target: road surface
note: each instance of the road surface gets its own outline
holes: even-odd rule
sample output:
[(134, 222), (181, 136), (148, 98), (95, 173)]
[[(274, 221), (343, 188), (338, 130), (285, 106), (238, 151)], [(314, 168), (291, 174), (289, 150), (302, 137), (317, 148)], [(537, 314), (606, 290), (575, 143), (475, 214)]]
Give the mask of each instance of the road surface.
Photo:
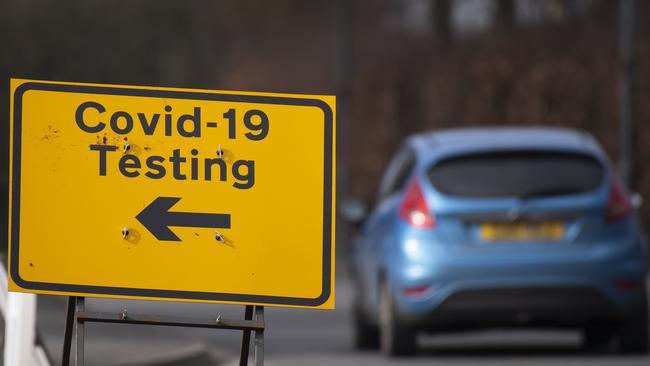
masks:
[[(420, 337), (420, 352), (416, 357), (405, 359), (387, 359), (375, 352), (359, 352), (352, 350), (351, 307), (352, 290), (343, 274), (337, 281), (337, 309), (333, 311), (273, 308), (266, 307), (267, 330), (265, 334), (265, 347), (266, 365), (408, 365), (574, 365), (614, 365), (619, 366), (650, 365), (650, 356), (621, 356), (614, 354), (588, 354), (580, 350), (580, 337), (577, 332), (563, 331), (511, 331), (501, 330), (453, 335)], [(174, 365), (237, 365), (241, 333), (236, 331), (143, 326), (93, 323), (86, 326), (86, 364), (99, 366)], [(243, 306), (230, 306), (198, 304), (88, 299), (87, 310), (119, 312), (126, 308), (130, 314), (152, 313), (204, 318), (228, 317), (243, 318)], [(39, 328), (56, 363), (60, 363), (65, 306), (65, 298), (50, 296), (39, 296)]]

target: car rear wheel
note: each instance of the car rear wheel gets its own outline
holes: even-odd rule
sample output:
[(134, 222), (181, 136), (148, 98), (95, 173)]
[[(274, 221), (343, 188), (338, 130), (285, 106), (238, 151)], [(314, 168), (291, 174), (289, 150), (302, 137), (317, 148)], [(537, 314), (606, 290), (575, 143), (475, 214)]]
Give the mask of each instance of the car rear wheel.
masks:
[(649, 348), (648, 309), (643, 309), (633, 316), (630, 317), (624, 321), (619, 330), (619, 351), (623, 353), (634, 354), (647, 353)]
[(610, 349), (614, 336), (614, 330), (611, 325), (605, 324), (598, 324), (597, 323), (588, 325), (583, 329), (584, 345), (585, 349), (590, 352), (603, 352)]
[(388, 285), (384, 284), (381, 290), (381, 294), (379, 312), (380, 348), (382, 353), (388, 356), (409, 356), (414, 354), (416, 349), (416, 342), (415, 331), (411, 328), (401, 323), (397, 318), (395, 312), (394, 302)]
[(379, 348), (379, 330), (378, 326), (369, 323), (366, 316), (361, 309), (360, 306), (355, 304), (354, 309), (354, 345), (356, 350), (374, 350)]

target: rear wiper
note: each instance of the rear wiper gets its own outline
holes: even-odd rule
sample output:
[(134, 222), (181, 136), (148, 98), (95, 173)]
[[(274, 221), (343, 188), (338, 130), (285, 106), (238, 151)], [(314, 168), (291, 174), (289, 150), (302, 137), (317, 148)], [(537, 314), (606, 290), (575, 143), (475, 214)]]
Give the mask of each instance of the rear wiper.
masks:
[(550, 188), (534, 191), (528, 192), (518, 195), (517, 198), (522, 199), (528, 199), (541, 197), (566, 195), (579, 193), (579, 190), (568, 188)]

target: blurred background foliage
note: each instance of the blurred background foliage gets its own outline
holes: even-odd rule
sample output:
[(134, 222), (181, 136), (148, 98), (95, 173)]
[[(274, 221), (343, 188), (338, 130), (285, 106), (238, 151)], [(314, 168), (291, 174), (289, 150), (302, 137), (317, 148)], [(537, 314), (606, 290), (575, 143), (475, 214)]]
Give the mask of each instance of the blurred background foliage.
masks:
[[(343, 195), (371, 199), (383, 169), (402, 138), (416, 132), (440, 128), (485, 125), (541, 125), (575, 127), (589, 131), (601, 140), (614, 162), (619, 158), (619, 86), (622, 64), (618, 51), (618, 2), (605, 0), (275, 0), (202, 1), (138, 0), (0, 0), (0, 81), (2, 151), (0, 185), (5, 208), (8, 186), (9, 77), (19, 78), (198, 88), (325, 94), (338, 95), (339, 139), (339, 192)], [(650, 21), (650, 2), (636, 1), (634, 105), (636, 174), (631, 181), (631, 188), (650, 198), (650, 172), (644, 166), (650, 159), (650, 98)], [(646, 229), (650, 223), (650, 204), (641, 209)]]

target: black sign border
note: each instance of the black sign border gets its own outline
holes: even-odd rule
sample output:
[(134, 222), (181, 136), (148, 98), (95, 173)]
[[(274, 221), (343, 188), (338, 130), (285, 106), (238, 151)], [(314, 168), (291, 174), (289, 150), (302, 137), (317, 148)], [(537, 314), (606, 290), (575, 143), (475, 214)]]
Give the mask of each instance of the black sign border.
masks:
[[(65, 84), (29, 81), (18, 86), (14, 94), (12, 179), (11, 228), (10, 276), (16, 284), (25, 289), (84, 294), (110, 296), (128, 296), (132, 297), (225, 302), (316, 307), (323, 304), (329, 299), (331, 291), (332, 229), (332, 162), (333, 140), (333, 111), (326, 102), (317, 99), (307, 98), (248, 95), (221, 92), (179, 91), (157, 89)], [(23, 95), (29, 90), (33, 90), (93, 94), (165, 98), (267, 104), (315, 107), (321, 109), (324, 115), (324, 181), (323, 204), (323, 253), (321, 294), (314, 298), (308, 298), (186, 291), (179, 291), (99, 286), (76, 285), (26, 281), (20, 277), (19, 269), (21, 153), (22, 117)]]

